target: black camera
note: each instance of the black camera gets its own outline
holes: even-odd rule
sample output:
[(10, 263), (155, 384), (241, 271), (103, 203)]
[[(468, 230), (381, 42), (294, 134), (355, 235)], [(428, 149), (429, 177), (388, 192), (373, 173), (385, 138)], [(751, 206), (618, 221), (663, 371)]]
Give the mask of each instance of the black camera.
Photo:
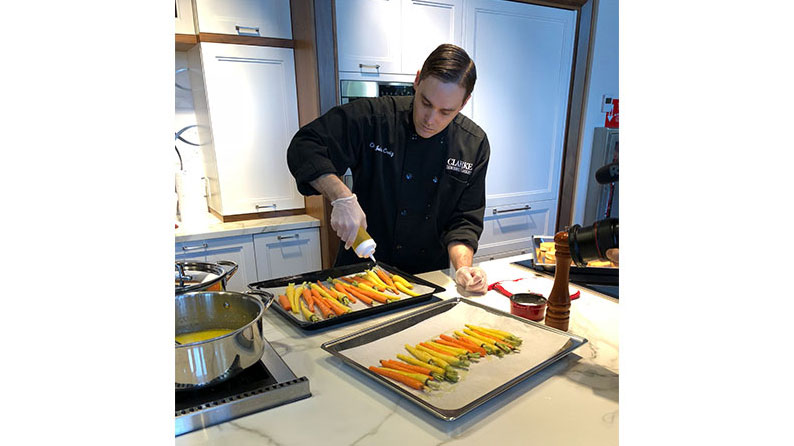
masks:
[(612, 248), (618, 248), (619, 234), (619, 224), (617, 218), (610, 218), (598, 221), (587, 227), (583, 227), (577, 224), (568, 229), (568, 242), (572, 261), (578, 266), (586, 266), (587, 262), (595, 260), (609, 260), (606, 256), (606, 251)]

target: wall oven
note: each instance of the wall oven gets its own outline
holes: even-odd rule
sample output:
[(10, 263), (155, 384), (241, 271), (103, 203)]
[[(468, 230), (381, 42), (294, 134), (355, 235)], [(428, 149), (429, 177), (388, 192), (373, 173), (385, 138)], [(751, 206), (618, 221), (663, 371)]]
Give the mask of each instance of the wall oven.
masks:
[(407, 82), (379, 81), (359, 80), (340, 80), (340, 103), (345, 104), (357, 99), (385, 96), (414, 96), (413, 82)]

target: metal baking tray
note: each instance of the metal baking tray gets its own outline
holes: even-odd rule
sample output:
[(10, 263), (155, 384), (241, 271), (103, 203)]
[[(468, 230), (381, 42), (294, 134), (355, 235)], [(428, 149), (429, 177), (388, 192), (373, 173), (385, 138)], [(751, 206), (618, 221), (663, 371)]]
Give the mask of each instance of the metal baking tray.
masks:
[[(556, 269), (556, 263), (552, 263), (538, 262), (538, 257), (537, 252), (540, 248), (541, 242), (554, 242), (554, 236), (533, 236), (533, 242), (532, 257), (531, 261), (514, 262), (516, 263), (539, 271), (554, 273)], [(619, 274), (619, 268), (614, 266), (595, 266), (579, 267), (572, 263), (569, 271), (574, 274), (594, 274), (611, 277), (612, 276), (617, 277)]]
[[(414, 291), (422, 293), (418, 296), (414, 297), (403, 295), (401, 299), (387, 302), (383, 304), (376, 302), (369, 306), (359, 301), (350, 305), (352, 312), (331, 318), (313, 322), (306, 321), (300, 313), (296, 314), (285, 310), (276, 302), (269, 308), (280, 315), (290, 323), (303, 330), (315, 330), (352, 321), (371, 317), (409, 306), (430, 303), (434, 298), (433, 294), (445, 291), (445, 289), (433, 283), (402, 271), (379, 261), (376, 266), (393, 274), (397, 274), (414, 284)], [(375, 266), (374, 262), (369, 261), (361, 263), (333, 268), (249, 284), (249, 289), (257, 291), (267, 291), (277, 296), (284, 293), (287, 285), (291, 282), (298, 284), (304, 282), (326, 281), (329, 277), (336, 278), (357, 274)]]
[[(447, 421), (454, 420), (501, 394), (527, 378), (548, 367), (588, 341), (584, 338), (565, 332), (459, 297), (436, 303), (404, 316), (392, 320), (322, 344), (321, 348), (437, 417)], [(459, 382), (452, 384), (442, 383), (442, 389), (424, 393), (402, 385), (368, 370), (369, 365), (379, 366), (377, 359), (394, 359), (397, 353), (408, 353), (399, 349), (403, 342), (414, 344), (427, 340), (428, 333), (441, 334), (437, 331), (439, 326), (454, 325), (448, 332), (463, 328), (464, 323), (495, 327), (520, 335), (523, 341), (520, 353), (513, 353), (500, 358), (489, 356), (471, 365), (468, 371), (460, 371), (461, 377)], [(506, 360), (513, 362), (499, 363)]]

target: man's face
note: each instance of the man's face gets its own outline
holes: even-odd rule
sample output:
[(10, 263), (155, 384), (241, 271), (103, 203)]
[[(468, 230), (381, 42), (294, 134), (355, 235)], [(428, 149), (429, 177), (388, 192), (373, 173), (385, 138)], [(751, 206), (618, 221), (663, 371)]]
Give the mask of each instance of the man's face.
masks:
[(444, 129), (455, 117), (465, 105), (469, 98), (464, 96), (466, 92), (464, 88), (456, 83), (446, 83), (431, 75), (419, 82), (420, 71), (417, 73), (414, 85), (415, 93), (413, 115), (413, 120), (417, 134), (423, 138), (430, 138)]

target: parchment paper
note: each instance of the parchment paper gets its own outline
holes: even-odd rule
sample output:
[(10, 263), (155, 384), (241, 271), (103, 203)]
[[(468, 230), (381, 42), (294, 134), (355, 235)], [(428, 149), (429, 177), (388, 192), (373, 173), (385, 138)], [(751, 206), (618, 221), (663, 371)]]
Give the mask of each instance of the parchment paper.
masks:
[(366, 368), (373, 365), (380, 367), (380, 359), (389, 359), (398, 360), (396, 354), (411, 355), (403, 346), (408, 343), (412, 346), (436, 338), (442, 333), (451, 336), (456, 329), (462, 333), (466, 323), (510, 332), (524, 340), (518, 353), (507, 354), (501, 358), (491, 355), (481, 358), (478, 363), (472, 363), (468, 371), (458, 369), (460, 380), (456, 383), (443, 382), (441, 389), (428, 392), (422, 392), (398, 383), (404, 390), (413, 394), (441, 410), (457, 410), (514, 379), (550, 358), (563, 349), (570, 338), (566, 336), (493, 313), (472, 305), (459, 304), (447, 311), (425, 320), (404, 330), (360, 346), (355, 347), (339, 352)]

